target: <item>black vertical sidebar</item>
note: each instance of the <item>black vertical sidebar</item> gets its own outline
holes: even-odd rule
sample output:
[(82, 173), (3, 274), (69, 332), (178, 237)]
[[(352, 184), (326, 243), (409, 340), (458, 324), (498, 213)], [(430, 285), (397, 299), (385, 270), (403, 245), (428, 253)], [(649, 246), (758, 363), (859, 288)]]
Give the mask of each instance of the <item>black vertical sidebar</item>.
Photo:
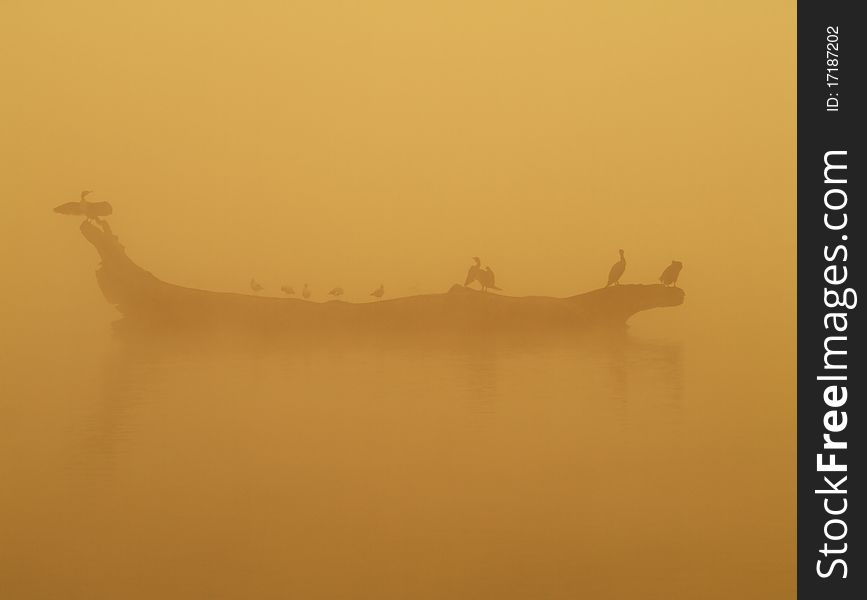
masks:
[(798, 299), (797, 497), (798, 507), (797, 568), (798, 597), (803, 600), (827, 600), (867, 598), (864, 582), (867, 577), (867, 536), (863, 531), (867, 497), (854, 491), (867, 489), (867, 475), (863, 468), (863, 457), (867, 438), (863, 405), (867, 398), (867, 362), (864, 358), (863, 302), (867, 302), (867, 296), (857, 297), (863, 288), (865, 266), (863, 249), (867, 226), (861, 205), (865, 202), (864, 191), (863, 113), (867, 108), (862, 90), (867, 71), (863, 50), (867, 21), (856, 18), (857, 2), (802, 0), (798, 1), (797, 52), (797, 120)]

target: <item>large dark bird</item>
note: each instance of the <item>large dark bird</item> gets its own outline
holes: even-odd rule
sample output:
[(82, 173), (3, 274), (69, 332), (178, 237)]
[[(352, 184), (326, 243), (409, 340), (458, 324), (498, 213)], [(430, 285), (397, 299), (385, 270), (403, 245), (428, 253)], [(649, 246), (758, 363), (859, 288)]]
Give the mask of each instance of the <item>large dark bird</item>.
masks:
[(619, 249), (620, 260), (611, 267), (608, 278), (608, 281), (605, 287), (613, 285), (619, 285), (619, 280), (625, 271), (626, 266), (626, 262), (623, 249)]
[(344, 291), (342, 287), (335, 287), (328, 292), (328, 295), (334, 296), (335, 298), (343, 295)]
[(495, 286), (495, 280), (493, 271), (489, 266), (483, 269), (479, 257), (472, 257), (476, 264), (471, 266), (468, 272), (464, 285), (468, 286), (475, 281), (479, 282), (483, 291), (487, 291), (489, 289), (499, 290), (501, 289)]
[(294, 295), (295, 293), (293, 286), (285, 285), (281, 287), (281, 291), (285, 293), (287, 295)]
[(101, 217), (112, 215), (112, 206), (107, 202), (90, 202), (86, 200), (86, 196), (92, 192), (88, 190), (81, 191), (80, 202), (68, 202), (55, 207), (54, 212), (61, 214), (83, 216), (89, 220), (97, 219)]
[(468, 286), (475, 281), (479, 280), (479, 277), (482, 272), (480, 257), (473, 257), (474, 265), (469, 268), (465, 281), (464, 286)]
[(671, 285), (677, 287), (676, 285), (679, 274), (683, 267), (683, 264), (679, 261), (675, 261), (673, 260), (669, 266), (663, 271), (658, 280), (665, 286)]
[(373, 291), (370, 295), (377, 298), (377, 299), (381, 299), (384, 295), (384, 284), (381, 284), (377, 289)]
[(260, 284), (253, 278), (251, 278), (250, 283), (250, 287), (253, 292), (257, 294), (265, 289), (264, 288), (261, 284)]

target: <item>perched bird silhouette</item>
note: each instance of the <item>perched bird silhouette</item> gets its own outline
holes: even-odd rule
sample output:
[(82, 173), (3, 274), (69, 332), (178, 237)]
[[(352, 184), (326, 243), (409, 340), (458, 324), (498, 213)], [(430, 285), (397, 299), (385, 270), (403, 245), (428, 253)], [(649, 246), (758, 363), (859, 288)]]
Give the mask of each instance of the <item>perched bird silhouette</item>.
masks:
[(344, 294), (344, 292), (343, 288), (339, 287), (335, 287), (328, 292), (328, 295), (336, 297), (338, 297)]
[(305, 299), (309, 299), (311, 295), (311, 292), (309, 288), (307, 283), (305, 283), (303, 288), (302, 291), (302, 297)]
[(468, 286), (475, 281), (479, 280), (479, 277), (482, 272), (480, 257), (472, 257), (472, 260), (476, 263), (470, 267), (468, 271), (464, 286)]
[(381, 299), (384, 295), (384, 284), (381, 284), (377, 289), (373, 291), (370, 295), (377, 298), (377, 299)]
[(264, 290), (263, 286), (256, 282), (254, 278), (251, 278), (250, 283), (250, 287), (253, 292), (258, 294), (260, 292)]
[(88, 220), (92, 220), (111, 215), (112, 213), (112, 206), (107, 202), (90, 202), (86, 200), (87, 195), (93, 192), (89, 190), (81, 191), (80, 202), (68, 202), (60, 205), (54, 208), (54, 212), (61, 214), (83, 216)]
[(492, 269), (488, 266), (483, 269), (479, 257), (473, 257), (475, 263), (469, 270), (464, 285), (468, 286), (475, 281), (479, 282), (483, 292), (488, 289), (501, 290), (495, 284), (495, 278)]
[(287, 295), (292, 295), (296, 294), (292, 286), (285, 285), (281, 287), (281, 291), (283, 292)]
[(663, 271), (658, 280), (664, 285), (673, 285), (675, 288), (679, 274), (683, 267), (682, 262), (673, 260), (669, 266)]
[(622, 276), (626, 267), (626, 262), (623, 249), (619, 249), (620, 260), (611, 267), (608, 277), (608, 281), (605, 287), (613, 285), (619, 285), (619, 280)]
[(501, 289), (495, 285), (495, 278), (494, 273), (491, 268), (487, 266), (481, 275), (480, 282), (482, 285), (483, 291), (487, 291), (488, 289), (499, 290)]

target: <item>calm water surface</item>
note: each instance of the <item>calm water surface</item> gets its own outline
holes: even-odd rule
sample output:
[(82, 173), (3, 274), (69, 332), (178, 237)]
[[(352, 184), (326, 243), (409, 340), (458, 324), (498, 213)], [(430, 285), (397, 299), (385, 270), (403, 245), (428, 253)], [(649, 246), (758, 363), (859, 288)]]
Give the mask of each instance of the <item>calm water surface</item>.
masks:
[(622, 335), (520, 344), (480, 340), (449, 342), (287, 340), (286, 345), (122, 337), (90, 321), (10, 327), (0, 424), (0, 597), (17, 599), (260, 598), (781, 598), (793, 595), (793, 412), (779, 384), (785, 373), (759, 366), (765, 347), (747, 343), (747, 333), (679, 330), (663, 335), (661, 324), (678, 320), (677, 310), (660, 312)]

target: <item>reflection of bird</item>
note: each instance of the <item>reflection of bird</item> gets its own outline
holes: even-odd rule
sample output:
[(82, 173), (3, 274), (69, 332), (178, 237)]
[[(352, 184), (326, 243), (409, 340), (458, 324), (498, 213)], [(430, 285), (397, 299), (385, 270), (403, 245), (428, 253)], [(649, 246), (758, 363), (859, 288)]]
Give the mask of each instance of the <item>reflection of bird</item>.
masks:
[(328, 295), (336, 297), (342, 296), (344, 292), (343, 288), (339, 287), (334, 288), (328, 292)]
[(305, 299), (309, 299), (311, 295), (311, 291), (309, 290), (308, 285), (309, 284), (305, 283), (302, 292), (302, 297)]
[(250, 283), (250, 287), (254, 293), (259, 293), (265, 288), (257, 282), (256, 282), (254, 278), (251, 278)]
[(285, 285), (281, 287), (281, 291), (285, 293), (287, 295), (293, 295), (295, 294), (294, 290), (292, 286)]
[(381, 284), (377, 289), (373, 291), (370, 295), (377, 298), (377, 299), (381, 299), (384, 295), (384, 284)]
[(61, 214), (84, 216), (88, 220), (98, 219), (100, 217), (108, 216), (112, 214), (112, 206), (107, 202), (90, 202), (86, 200), (87, 195), (93, 192), (89, 190), (81, 191), (80, 202), (68, 202), (55, 207), (54, 212)]
[(623, 249), (619, 249), (620, 260), (612, 266), (609, 272), (608, 281), (605, 287), (612, 285), (619, 285), (619, 281), (625, 270), (626, 266), (626, 262)]
[(488, 266), (482, 269), (479, 257), (472, 257), (476, 264), (470, 267), (464, 285), (468, 286), (475, 281), (479, 282), (483, 291), (487, 291), (487, 289), (501, 290), (495, 284), (494, 274), (491, 268)]
[(664, 285), (672, 285), (676, 287), (677, 280), (682, 269), (684, 265), (679, 261), (675, 261), (673, 260), (669, 266), (663, 271), (658, 280)]

